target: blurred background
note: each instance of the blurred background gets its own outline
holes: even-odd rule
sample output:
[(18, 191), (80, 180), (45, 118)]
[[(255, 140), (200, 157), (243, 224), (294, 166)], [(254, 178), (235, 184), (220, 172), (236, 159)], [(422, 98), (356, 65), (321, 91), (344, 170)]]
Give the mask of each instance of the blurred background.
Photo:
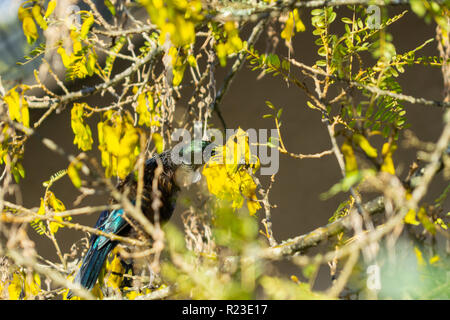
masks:
[[(257, 81), (258, 72), (252, 72), (246, 64), (234, 80), (220, 107), (228, 128), (264, 128), (269, 129), (274, 128), (273, 120), (261, 118), (269, 111), (264, 101), (269, 100), (277, 107), (284, 109), (282, 117), (282, 133), (284, 142), (289, 151), (295, 153), (315, 153), (330, 149), (330, 142), (326, 128), (321, 121), (320, 114), (307, 107), (305, 94), (294, 87), (290, 87), (278, 77), (266, 76)], [(342, 194), (325, 201), (319, 200), (319, 195), (327, 190), (341, 178), (337, 162), (334, 156), (327, 156), (320, 159), (295, 159), (280, 154), (280, 166), (269, 200), (277, 206), (272, 212), (274, 236), (278, 241), (306, 233), (325, 224), (346, 196)], [(27, 43), (17, 16), (19, 0), (0, 0), (0, 11), (2, 15), (0, 22), (0, 74), (6, 90), (20, 82), (31, 83), (33, 78), (32, 71), (40, 65), (39, 59), (22, 66), (16, 65), (32, 49)], [(59, 170), (67, 168), (66, 160), (43, 146), (36, 137), (27, 142), (23, 165), (27, 175), (20, 183), (21, 197), (25, 207), (38, 207), (45, 190), (42, 183)], [(440, 68), (415, 65), (407, 68), (405, 73), (400, 75), (399, 80), (405, 94), (436, 100), (442, 100), (443, 81)], [(392, 34), (397, 53), (402, 53), (415, 48), (427, 40), (435, 37), (435, 25), (426, 23), (409, 11), (404, 17), (389, 27), (388, 31)], [(410, 128), (422, 141), (436, 141), (442, 129), (442, 109), (404, 103)], [(69, 153), (78, 154), (77, 148), (73, 144), (73, 135), (70, 123), (70, 108), (54, 113), (37, 129), (40, 135), (51, 138)], [(310, 21), (310, 11), (302, 10), (300, 16), (306, 27), (306, 32), (296, 34), (293, 40), (294, 58), (312, 66), (318, 58)], [(57, 197), (63, 201), (67, 208), (72, 208), (78, 192), (68, 179), (61, 179), (53, 188)], [(401, 143), (393, 158), (397, 168), (405, 178), (409, 166), (416, 158), (416, 151), (404, 148)], [(56, 236), (63, 252), (68, 252), (73, 242), (80, 239), (85, 234), (64, 227)], [(45, 258), (56, 261), (57, 257), (51, 241), (30, 232), (37, 245), (38, 252)], [(428, 197), (424, 201), (432, 202), (448, 184), (439, 174), (434, 181)], [(328, 267), (322, 266), (315, 287), (320, 290), (328, 287), (330, 283)], [(83, 100), (92, 106), (104, 107), (108, 105), (110, 98), (97, 95)], [(100, 205), (106, 203), (107, 197), (95, 196), (84, 199), (80, 205)], [(72, 221), (93, 226), (97, 218), (97, 213), (89, 216), (76, 216)], [(433, 41), (417, 54), (424, 56), (434, 56), (439, 54)], [(285, 274), (300, 274), (299, 269), (283, 261), (279, 266)], [(217, 83), (219, 87), (228, 69), (218, 67)], [(182, 226), (180, 214), (184, 208), (179, 205), (173, 219), (177, 225)], [(31, 110), (31, 123), (40, 118), (45, 110)], [(256, 46), (260, 51), (265, 51), (267, 39), (263, 34)], [(389, 9), (391, 16), (411, 8), (396, 6)], [(280, 42), (276, 52), (283, 56), (288, 56), (288, 49)], [(117, 59), (114, 71), (118, 72), (126, 67), (128, 63), (122, 64), (123, 60)], [(78, 88), (88, 83), (68, 83), (69, 88)], [(100, 154), (95, 143), (92, 152), (99, 158)], [(181, 99), (177, 107), (183, 110), (185, 106)], [(104, 10), (102, 1), (97, 1), (100, 11)], [(444, 205), (444, 210), (450, 211), (449, 202)], [(267, 185), (268, 177), (262, 177), (263, 184)], [(221, 128), (220, 122), (214, 119), (217, 128)], [(371, 200), (369, 196), (364, 196), (363, 201)], [(96, 141), (96, 130), (92, 130)], [(240, 37), (247, 38), (245, 32)], [(260, 218), (264, 215), (261, 209)], [(340, 18), (340, 8), (337, 12)]]

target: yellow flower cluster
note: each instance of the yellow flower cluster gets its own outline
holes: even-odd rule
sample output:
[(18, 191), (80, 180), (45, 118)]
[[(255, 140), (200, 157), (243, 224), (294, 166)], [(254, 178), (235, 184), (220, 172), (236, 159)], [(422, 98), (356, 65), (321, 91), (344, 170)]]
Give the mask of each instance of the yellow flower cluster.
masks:
[(133, 169), (138, 155), (140, 151), (139, 144), (139, 130), (133, 126), (133, 121), (130, 114), (126, 113), (122, 116), (111, 110), (104, 113), (104, 121), (98, 123), (99, 149), (102, 154), (102, 165), (107, 169), (105, 174), (108, 178), (113, 175), (117, 175), (123, 180)]
[(146, 8), (150, 17), (150, 21), (158, 27), (160, 31), (159, 38), (159, 44), (162, 45), (169, 39), (171, 46), (166, 54), (170, 59), (172, 67), (172, 82), (174, 86), (178, 86), (182, 81), (187, 64), (196, 65), (195, 57), (186, 53), (195, 42), (196, 36), (196, 27), (199, 22), (203, 20), (202, 9), (202, 3), (198, 0), (191, 1), (181, 0), (171, 0), (167, 1), (155, 0), (140, 0), (139, 2)]
[[(25, 299), (31, 298), (39, 294), (41, 286), (41, 282), (39, 274), (35, 272), (26, 274), (25, 272), (19, 271), (14, 272), (12, 280), (9, 283), (7, 288), (10, 300), (14, 300)], [(0, 290), (0, 298), (2, 292)]]
[[(371, 158), (378, 158), (378, 151), (370, 143), (367, 138), (360, 134), (354, 133), (351, 140), (349, 139), (344, 142), (341, 148), (345, 161), (346, 173), (349, 174), (356, 173), (358, 170), (358, 166), (357, 162), (352, 145), (352, 141), (358, 146), (362, 149), (367, 156)], [(382, 151), (383, 163), (381, 167), (381, 171), (386, 172), (391, 174), (395, 174), (395, 169), (393, 161), (392, 156), (395, 151), (397, 147), (394, 143), (390, 143), (388, 142), (382, 145)]]
[(172, 82), (173, 86), (178, 86), (181, 82), (183, 78), (185, 70), (187, 65), (186, 60), (186, 58), (181, 55), (179, 51), (176, 47), (171, 47), (168, 52), (167, 54), (170, 58), (170, 59), (172, 66), (172, 73), (173, 77)]
[(383, 144), (382, 151), (382, 155), (384, 159), (381, 167), (381, 171), (389, 173), (393, 175), (395, 175), (395, 169), (392, 157), (394, 152), (397, 148), (396, 144), (392, 142), (392, 143), (387, 142)]
[(153, 94), (149, 91), (141, 93), (138, 97), (137, 100), (136, 112), (137, 112), (139, 116), (139, 120), (138, 125), (145, 125), (149, 128), (153, 126), (160, 127), (160, 123), (159, 121), (160, 117), (159, 108), (160, 103), (159, 102), (155, 108)]
[(23, 94), (30, 88), (25, 85), (17, 85), (8, 91), (6, 95), (3, 98), (4, 101), (8, 106), (9, 113), (11, 120), (16, 120), (21, 123), (26, 127), (29, 127), (29, 114), (28, 103)]
[(82, 42), (86, 39), (90, 29), (94, 22), (95, 21), (92, 13), (88, 12), (79, 32), (75, 26), (72, 26), (70, 33), (70, 37), (72, 41), (72, 53), (68, 54), (63, 46), (59, 46), (57, 50), (61, 57), (63, 64), (68, 72), (66, 77), (71, 80), (73, 80), (77, 78), (82, 79), (88, 76), (92, 76), (96, 71), (97, 55), (94, 49), (90, 45), (83, 47)]
[[(65, 206), (61, 200), (57, 199), (53, 192), (47, 190), (45, 197), (41, 199), (41, 203), (39, 209), (37, 213), (40, 215), (45, 215), (47, 211), (47, 208), (52, 208), (54, 212), (61, 212), (66, 210)], [(57, 222), (49, 222), (49, 230), (53, 235), (57, 232), (59, 228), (63, 228), (65, 226)], [(61, 222), (66, 221), (71, 221), (71, 216), (64, 217), (58, 216), (54, 216), (54, 219)], [(42, 225), (41, 220), (37, 219), (32, 222), (36, 224), (40, 223), (42, 229)]]
[(25, 172), (24, 168), (20, 162), (23, 156), (23, 144), (15, 142), (15, 137), (10, 135), (12, 133), (9, 131), (10, 127), (5, 123), (0, 124), (0, 135), (1, 139), (0, 144), (0, 165), (6, 164), (10, 166), (13, 175), (16, 182), (19, 183), (20, 177), (25, 178)]
[(75, 135), (73, 143), (77, 145), (80, 150), (86, 151), (91, 149), (93, 141), (92, 137), (92, 133), (89, 125), (84, 123), (83, 118), (86, 116), (84, 108), (88, 105), (85, 103), (75, 103), (72, 108), (71, 113), (71, 126), (73, 131)]
[(1, 129), (0, 132), (0, 136), (2, 139), (0, 142), (0, 164), (6, 163), (8, 160), (8, 156), (7, 158), (9, 147), (9, 136), (8, 132), (9, 126), (4, 124), (3, 124)]
[(150, 17), (151, 23), (155, 24), (160, 30), (160, 36), (159, 41), (161, 45), (169, 38), (172, 43), (175, 47), (179, 47), (192, 44), (195, 42), (196, 33), (195, 28), (197, 23), (203, 19), (202, 10), (202, 3), (198, 0), (188, 1), (190, 0), (170, 0), (166, 1), (158, 0), (140, 0), (139, 2), (146, 8)]
[(248, 171), (248, 167), (252, 165), (254, 172), (259, 166), (259, 159), (250, 153), (250, 149), (248, 141), (248, 136), (246, 132), (239, 128), (238, 132), (229, 138), (224, 146), (217, 149), (217, 154), (208, 161), (203, 170), (203, 174), (206, 178), (209, 191), (218, 198), (225, 201), (230, 202), (233, 209), (241, 208), (246, 200), (249, 212), (252, 216), (261, 207), (256, 196), (256, 184)]
[(110, 272), (110, 274), (106, 280), (107, 285), (115, 289), (119, 289), (123, 279), (123, 274), (125, 270), (125, 269), (122, 264), (118, 255), (114, 255), (114, 257), (111, 262), (107, 260), (106, 265), (106, 270)]
[(43, 17), (41, 13), (41, 8), (38, 4), (31, 0), (28, 0), (21, 4), (18, 10), (18, 18), (22, 23), (22, 27), (25, 35), (29, 44), (33, 44), (39, 37), (38, 31), (36, 26), (36, 22), (43, 30), (46, 30), (48, 26), (47, 24), (47, 20), (54, 10), (56, 6), (56, 0), (50, 1)]
[(347, 140), (346, 140), (341, 147), (341, 150), (344, 156), (345, 162), (345, 168), (346, 174), (350, 174), (355, 173), (358, 171), (358, 166), (356, 158), (353, 149), (351, 141)]
[(229, 21), (225, 23), (223, 28), (225, 37), (225, 42), (219, 42), (216, 47), (216, 52), (222, 67), (226, 66), (226, 60), (229, 55), (239, 52), (243, 47), (243, 43), (239, 35), (239, 30), (236, 26), (236, 22)]
[(305, 31), (305, 27), (299, 16), (298, 9), (294, 9), (293, 11), (289, 12), (289, 15), (284, 28), (281, 33), (281, 37), (287, 41), (288, 42), (290, 42), (292, 38), (295, 34), (295, 32), (301, 32)]
[[(111, 288), (118, 293), (120, 292), (126, 299), (133, 300), (137, 297), (148, 294), (152, 292), (149, 288), (145, 288), (132, 290), (128, 287), (122, 287), (122, 283), (124, 278), (125, 269), (118, 254), (118, 251), (116, 247), (111, 254), (104, 265), (97, 282), (91, 291), (92, 295), (100, 299), (104, 297), (102, 289), (107, 288)], [(66, 289), (63, 295), (63, 299), (67, 301), (67, 295), (70, 289)], [(66, 279), (72, 282), (74, 278), (74, 275), (69, 275)], [(81, 300), (81, 298), (77, 296), (73, 296), (70, 300)], [(163, 285), (159, 289), (165, 288), (167, 286)]]

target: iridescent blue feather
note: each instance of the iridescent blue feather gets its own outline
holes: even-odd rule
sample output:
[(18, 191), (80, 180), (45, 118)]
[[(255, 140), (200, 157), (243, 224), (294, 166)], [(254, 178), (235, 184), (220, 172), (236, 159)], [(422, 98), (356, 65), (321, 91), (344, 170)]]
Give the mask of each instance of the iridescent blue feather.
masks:
[[(91, 238), (90, 243), (90, 247), (86, 255), (83, 260), (81, 267), (75, 278), (75, 283), (79, 283), (83, 287), (87, 289), (92, 289), (100, 273), (104, 263), (107, 257), (117, 244), (117, 241), (113, 241), (109, 238), (93, 234)], [(107, 233), (114, 234), (119, 234), (123, 229), (129, 225), (123, 217), (123, 209), (118, 209), (110, 212), (108, 211), (103, 211), (100, 216), (95, 226), (98, 229)], [(68, 299), (73, 295), (70, 291), (67, 297)]]

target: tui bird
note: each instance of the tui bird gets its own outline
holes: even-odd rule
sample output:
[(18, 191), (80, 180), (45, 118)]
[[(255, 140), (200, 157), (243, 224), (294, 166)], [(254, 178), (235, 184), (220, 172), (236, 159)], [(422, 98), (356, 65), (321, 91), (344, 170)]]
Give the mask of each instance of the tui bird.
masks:
[[(179, 150), (179, 159), (173, 159), (174, 154), (171, 149), (145, 161), (143, 185), (141, 212), (153, 223), (155, 214), (152, 208), (152, 187), (155, 170), (162, 164), (162, 173), (157, 176), (158, 188), (160, 192), (160, 200), (163, 204), (159, 209), (159, 220), (162, 224), (168, 221), (171, 217), (175, 207), (177, 194), (181, 187), (199, 181), (200, 175), (197, 170), (200, 165), (192, 163), (192, 159), (197, 159), (198, 155), (202, 156), (206, 148), (210, 145), (212, 154), (214, 152), (212, 142), (195, 140)], [(90, 239), (88, 251), (83, 260), (81, 267), (76, 276), (74, 282), (89, 290), (93, 288), (96, 282), (108, 254), (114, 249), (118, 242), (106, 237), (93, 234)], [(111, 233), (122, 236), (131, 236), (135, 231), (123, 216), (123, 208), (110, 211), (106, 210), (101, 213), (94, 227), (106, 233)], [(123, 192), (127, 189), (130, 201), (134, 204), (137, 190), (137, 182), (134, 173), (130, 173), (117, 187), (118, 191)], [(67, 299), (72, 297), (73, 293), (69, 291)]]

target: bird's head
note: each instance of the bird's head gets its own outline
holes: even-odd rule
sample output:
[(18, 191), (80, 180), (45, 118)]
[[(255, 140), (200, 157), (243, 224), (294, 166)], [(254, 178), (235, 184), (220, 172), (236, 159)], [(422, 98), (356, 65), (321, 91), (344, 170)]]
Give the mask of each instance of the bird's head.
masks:
[(175, 178), (177, 185), (182, 186), (186, 186), (199, 181), (201, 177), (199, 170), (199, 168), (209, 160), (209, 158), (215, 154), (215, 150), (216, 145), (211, 141), (203, 140), (193, 140), (192, 142), (186, 145), (180, 149), (179, 154), (181, 162), (176, 171)]

